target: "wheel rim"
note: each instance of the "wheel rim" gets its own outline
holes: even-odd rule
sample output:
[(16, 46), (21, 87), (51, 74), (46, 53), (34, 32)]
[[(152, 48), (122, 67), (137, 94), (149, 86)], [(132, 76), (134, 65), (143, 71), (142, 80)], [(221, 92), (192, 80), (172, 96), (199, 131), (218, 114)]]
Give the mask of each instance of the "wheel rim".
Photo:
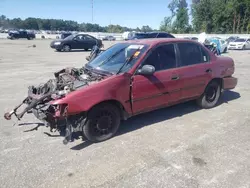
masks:
[(112, 119), (112, 114), (110, 112), (104, 111), (97, 116), (95, 121), (91, 127), (92, 127), (92, 132), (93, 136), (100, 137), (105, 136), (111, 133), (114, 127), (114, 123)]
[(64, 47), (64, 51), (69, 51), (70, 49), (71, 48), (67, 45), (65, 46)]
[(215, 100), (217, 91), (217, 88), (215, 86), (211, 86), (207, 89), (206, 96), (206, 100), (210, 103), (211, 103)]

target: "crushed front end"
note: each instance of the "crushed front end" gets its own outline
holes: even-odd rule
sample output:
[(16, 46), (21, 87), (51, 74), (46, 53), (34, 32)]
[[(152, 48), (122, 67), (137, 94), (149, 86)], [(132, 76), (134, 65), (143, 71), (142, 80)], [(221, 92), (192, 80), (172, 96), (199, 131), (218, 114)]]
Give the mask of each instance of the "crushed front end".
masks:
[[(84, 122), (85, 117), (85, 113), (70, 115), (68, 113), (68, 104), (64, 104), (56, 105), (52, 102), (64, 98), (68, 94), (76, 90), (81, 89), (85, 87), (94, 82), (101, 80), (103, 77), (99, 75), (95, 75), (90, 72), (84, 68), (79, 69), (73, 68), (66, 68), (54, 73), (55, 78), (50, 80), (45, 83), (38, 86), (32, 86), (28, 87), (28, 94), (26, 98), (18, 105), (14, 109), (9, 112), (4, 114), (5, 120), (10, 120), (12, 115), (16, 116), (18, 120), (21, 120), (23, 116), (27, 113), (33, 113), (37, 119), (45, 123), (46, 127), (50, 127), (50, 131), (58, 131), (65, 135), (64, 144), (66, 144), (70, 141), (73, 132), (79, 131)], [(17, 113), (18, 109), (23, 105), (27, 106), (19, 113)]]

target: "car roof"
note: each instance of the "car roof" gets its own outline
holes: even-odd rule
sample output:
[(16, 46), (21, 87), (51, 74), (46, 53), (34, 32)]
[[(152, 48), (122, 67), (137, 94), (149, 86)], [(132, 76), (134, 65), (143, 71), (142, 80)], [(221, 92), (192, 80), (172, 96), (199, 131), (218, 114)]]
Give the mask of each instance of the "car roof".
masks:
[(126, 43), (130, 43), (145, 44), (152, 46), (163, 43), (181, 42), (197, 43), (198, 43), (198, 42), (186, 39), (176, 38), (151, 38), (147, 39), (138, 39), (124, 42)]

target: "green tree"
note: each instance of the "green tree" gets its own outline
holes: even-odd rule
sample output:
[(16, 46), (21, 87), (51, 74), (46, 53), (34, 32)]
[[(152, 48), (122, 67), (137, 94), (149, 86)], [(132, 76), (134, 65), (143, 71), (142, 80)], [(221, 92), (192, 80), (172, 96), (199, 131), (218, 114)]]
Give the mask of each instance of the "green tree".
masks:
[[(19, 18), (9, 19), (5, 16), (4, 15), (0, 16), (0, 27), (5, 27), (10, 29), (14, 28), (18, 29), (49, 30), (74, 31), (95, 32), (106, 32), (106, 31), (110, 32), (121, 33), (121, 32), (135, 30), (135, 29), (119, 26), (121, 25), (112, 25), (103, 27), (97, 24), (87, 23), (78, 23), (74, 21), (70, 20), (54, 19), (46, 19), (36, 18), (30, 17), (23, 20)], [(150, 27), (146, 27), (147, 31)]]
[(153, 31), (153, 29), (147, 25), (146, 26), (142, 26), (140, 30), (143, 32), (149, 32)]
[(188, 9), (188, 5), (186, 1), (187, 0), (172, 0), (168, 5), (168, 7), (171, 13), (171, 16), (165, 17), (164, 16), (164, 20), (161, 22), (160, 29), (160, 30), (164, 31), (182, 33), (191, 31), (190, 30), (189, 20)]

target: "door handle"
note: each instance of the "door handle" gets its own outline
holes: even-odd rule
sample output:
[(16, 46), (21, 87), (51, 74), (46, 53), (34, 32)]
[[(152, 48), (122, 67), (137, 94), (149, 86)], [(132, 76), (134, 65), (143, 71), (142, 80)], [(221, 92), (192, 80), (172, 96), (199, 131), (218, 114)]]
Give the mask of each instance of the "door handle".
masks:
[(207, 68), (205, 72), (207, 73), (211, 73), (212, 71), (213, 70), (209, 68), (208, 70)]
[(179, 78), (179, 76), (174, 76), (170, 79), (173, 80), (178, 80)]

